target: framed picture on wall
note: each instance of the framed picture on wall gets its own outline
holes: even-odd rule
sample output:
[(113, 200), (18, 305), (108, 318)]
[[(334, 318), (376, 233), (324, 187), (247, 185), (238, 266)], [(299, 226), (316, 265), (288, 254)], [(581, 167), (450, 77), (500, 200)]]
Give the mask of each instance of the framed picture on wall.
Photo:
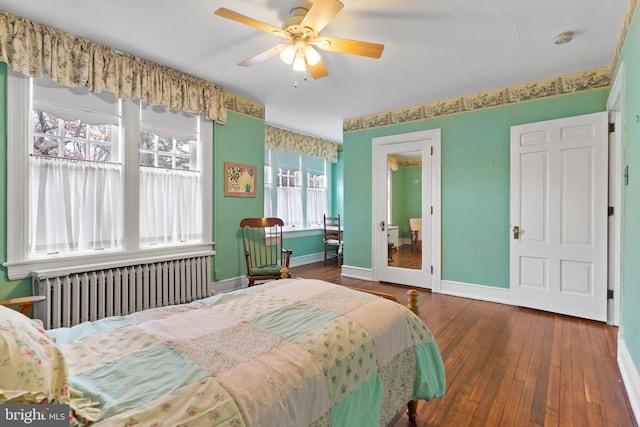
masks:
[(257, 168), (258, 167), (249, 165), (228, 162), (224, 162), (224, 169), (225, 174), (224, 181), (224, 196), (233, 197), (256, 197), (256, 190)]

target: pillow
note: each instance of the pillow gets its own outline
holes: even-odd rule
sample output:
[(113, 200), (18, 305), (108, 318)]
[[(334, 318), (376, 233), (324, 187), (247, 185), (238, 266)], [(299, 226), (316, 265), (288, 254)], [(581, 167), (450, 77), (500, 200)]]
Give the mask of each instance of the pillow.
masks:
[(63, 355), (52, 339), (38, 323), (16, 311), (0, 305), (0, 403), (19, 403), (26, 404), (49, 403), (70, 403), (70, 398), (67, 383), (67, 367)]

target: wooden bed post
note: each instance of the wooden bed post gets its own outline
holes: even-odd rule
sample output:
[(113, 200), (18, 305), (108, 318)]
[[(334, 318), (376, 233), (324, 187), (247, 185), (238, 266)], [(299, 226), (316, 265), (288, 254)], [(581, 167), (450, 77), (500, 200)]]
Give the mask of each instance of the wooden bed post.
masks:
[(418, 316), (419, 316), (419, 308), (417, 303), (418, 293), (415, 289), (410, 289), (412, 290), (407, 291), (408, 298), (409, 304), (408, 302), (407, 308), (408, 308)]
[(417, 408), (418, 402), (419, 401), (413, 400), (407, 403), (407, 413), (409, 420), (413, 423), (415, 423), (417, 415)]
[[(419, 308), (417, 303), (417, 299), (419, 294), (415, 289), (410, 289), (412, 290), (407, 291), (408, 298), (408, 302), (407, 307), (415, 314), (419, 317)], [(415, 423), (417, 415), (417, 409), (418, 403), (416, 400), (412, 400), (407, 403), (407, 414), (410, 422)]]

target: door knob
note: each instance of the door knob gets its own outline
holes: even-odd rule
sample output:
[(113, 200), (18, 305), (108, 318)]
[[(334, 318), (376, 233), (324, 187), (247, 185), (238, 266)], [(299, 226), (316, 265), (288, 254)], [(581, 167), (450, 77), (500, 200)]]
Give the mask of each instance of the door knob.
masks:
[(385, 231), (385, 222), (384, 220), (380, 222), (381, 231)]
[(513, 238), (517, 240), (518, 238), (519, 240), (520, 233), (520, 229), (517, 225), (513, 227)]

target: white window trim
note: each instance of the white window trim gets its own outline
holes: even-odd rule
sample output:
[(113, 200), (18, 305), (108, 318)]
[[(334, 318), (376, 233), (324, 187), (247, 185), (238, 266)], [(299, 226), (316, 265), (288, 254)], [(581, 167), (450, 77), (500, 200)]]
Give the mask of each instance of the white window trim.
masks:
[[(123, 203), (125, 212), (131, 212), (128, 207), (135, 206), (135, 215), (125, 213), (124, 224), (124, 238), (122, 250), (42, 259), (27, 259), (28, 251), (28, 207), (29, 177), (28, 162), (30, 144), (26, 143), (29, 139), (29, 114), (31, 101), (29, 93), (29, 79), (9, 69), (7, 85), (7, 261), (3, 263), (10, 280), (22, 279), (37, 276), (40, 271), (61, 271), (65, 274), (80, 271), (87, 271), (87, 265), (93, 269), (108, 268), (118, 265), (131, 265), (153, 261), (184, 258), (192, 256), (215, 255), (212, 247), (215, 243), (208, 239), (202, 242), (154, 248), (140, 249), (139, 238), (139, 217), (138, 213), (139, 197), (138, 185), (128, 185), (139, 180), (138, 157), (138, 144), (123, 144), (124, 176), (125, 190)], [(212, 189), (213, 125), (210, 120), (201, 120), (201, 150), (199, 154), (203, 196), (203, 237), (211, 236), (212, 200)], [(137, 119), (129, 122), (138, 124), (123, 128), (124, 141), (136, 140), (139, 133), (139, 113), (132, 102), (123, 102), (123, 115), (138, 115)]]

